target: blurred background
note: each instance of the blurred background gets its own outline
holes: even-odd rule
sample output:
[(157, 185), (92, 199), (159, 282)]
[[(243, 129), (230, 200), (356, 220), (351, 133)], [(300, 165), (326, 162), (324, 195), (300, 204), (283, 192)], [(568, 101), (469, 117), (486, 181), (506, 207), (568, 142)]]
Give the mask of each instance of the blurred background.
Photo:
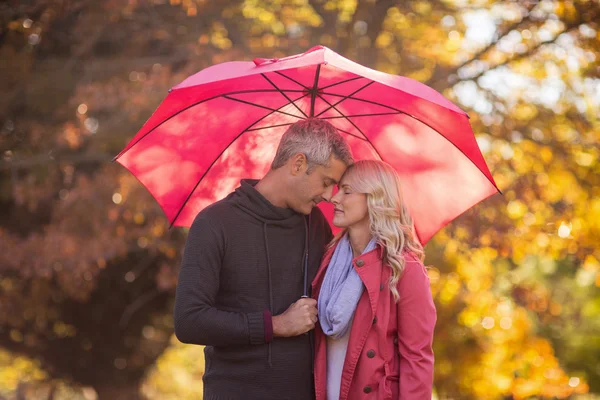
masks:
[(319, 43), (371, 68), (420, 80), (441, 92), (469, 113), (480, 147), (504, 196), (494, 195), (441, 231), (425, 248), (437, 311), (435, 393), (436, 399), (600, 399), (600, 2), (596, 0), (548, 1), (428, 0), (10, 0), (0, 3), (0, 333), (0, 399), (189, 399), (202, 397), (203, 348), (178, 343), (173, 334), (172, 312), (176, 281), (187, 230), (170, 228), (158, 205), (133, 176), (110, 160), (125, 146), (166, 95), (168, 89), (202, 68), (225, 61), (278, 57), (300, 53)]

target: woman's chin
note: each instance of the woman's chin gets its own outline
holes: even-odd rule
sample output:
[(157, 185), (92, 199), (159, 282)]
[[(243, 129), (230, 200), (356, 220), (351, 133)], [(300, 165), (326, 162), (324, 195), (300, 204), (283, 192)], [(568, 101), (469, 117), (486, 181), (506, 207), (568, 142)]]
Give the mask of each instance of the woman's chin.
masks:
[(335, 217), (332, 221), (332, 223), (336, 228), (340, 228), (342, 229), (347, 227), (347, 224), (344, 223), (344, 221), (336, 220), (336, 218)]

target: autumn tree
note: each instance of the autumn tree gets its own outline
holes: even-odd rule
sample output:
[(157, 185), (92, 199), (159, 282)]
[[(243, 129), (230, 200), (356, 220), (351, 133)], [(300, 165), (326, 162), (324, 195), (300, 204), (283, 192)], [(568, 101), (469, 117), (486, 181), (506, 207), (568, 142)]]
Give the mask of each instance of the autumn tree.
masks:
[[(159, 104), (170, 87), (204, 67), (223, 61), (291, 55), (321, 43), (345, 56), (373, 68), (414, 78), (434, 87), (468, 111), (480, 145), (504, 196), (495, 196), (465, 214), (437, 235), (426, 250), (439, 319), (436, 335), (436, 390), (440, 398), (562, 398), (589, 391), (600, 393), (598, 328), (600, 272), (600, 182), (599, 151), (600, 5), (598, 0), (494, 2), (490, 1), (288, 0), (170, 0), (136, 1), (45, 0), (33, 2), (8, 1), (0, 4), (0, 139), (2, 155), (0, 175), (0, 347), (38, 360), (48, 379), (94, 387), (102, 398), (135, 398), (146, 373), (160, 382), (156, 360), (171, 343), (171, 308), (185, 230), (171, 229), (156, 203), (127, 171), (110, 162)], [(178, 389), (167, 385), (153, 394), (161, 398)]]

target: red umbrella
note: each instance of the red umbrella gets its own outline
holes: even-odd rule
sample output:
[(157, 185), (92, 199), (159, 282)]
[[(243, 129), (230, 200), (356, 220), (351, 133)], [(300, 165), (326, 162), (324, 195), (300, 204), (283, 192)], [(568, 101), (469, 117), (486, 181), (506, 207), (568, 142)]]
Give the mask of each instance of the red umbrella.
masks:
[[(199, 210), (231, 193), (243, 178), (261, 178), (268, 170), (281, 136), (291, 124), (305, 118), (316, 117), (329, 121), (346, 137), (356, 159), (381, 159), (392, 165), (401, 176), (405, 202), (414, 220), (420, 240), (424, 244), (443, 226), (479, 202), (499, 191), (480, 151), (465, 112), (434, 90), (414, 80), (373, 70), (353, 62), (322, 46), (317, 46), (302, 54), (279, 59), (256, 59), (252, 62), (227, 62), (207, 68), (191, 76), (170, 90), (166, 98), (133, 139), (115, 159), (137, 177), (159, 203), (172, 225), (190, 226)], [(321, 205), (326, 215), (331, 218), (332, 211), (329, 205)]]

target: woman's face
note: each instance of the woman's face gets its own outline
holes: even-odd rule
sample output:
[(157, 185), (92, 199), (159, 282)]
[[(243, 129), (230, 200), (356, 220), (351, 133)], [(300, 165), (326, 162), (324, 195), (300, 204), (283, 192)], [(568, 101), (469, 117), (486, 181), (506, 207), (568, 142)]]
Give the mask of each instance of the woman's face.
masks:
[(349, 228), (361, 224), (368, 223), (369, 219), (368, 213), (367, 198), (365, 193), (356, 193), (344, 177), (339, 184), (339, 191), (332, 197), (331, 201), (334, 206), (334, 212), (333, 223), (336, 227), (343, 228)]

